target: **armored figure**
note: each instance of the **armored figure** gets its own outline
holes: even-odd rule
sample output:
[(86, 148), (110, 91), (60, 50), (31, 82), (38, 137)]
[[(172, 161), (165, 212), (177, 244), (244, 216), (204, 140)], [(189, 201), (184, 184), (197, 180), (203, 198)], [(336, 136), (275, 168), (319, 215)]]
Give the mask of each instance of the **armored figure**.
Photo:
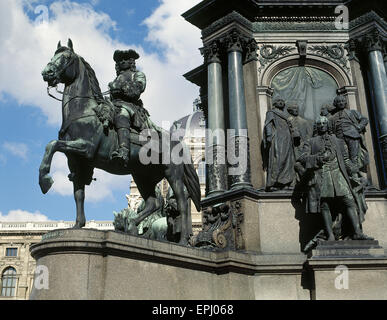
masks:
[(122, 51), (116, 50), (113, 58), (116, 63), (117, 78), (113, 82), (109, 83), (110, 92), (112, 101), (116, 109), (116, 113), (114, 123), (118, 135), (119, 149), (112, 153), (112, 159), (116, 159), (126, 165), (129, 160), (130, 154), (130, 128), (139, 132), (144, 129), (148, 120), (149, 114), (143, 106), (140, 96), (144, 91), (146, 87), (146, 78), (144, 74), (136, 69), (135, 60), (139, 58), (138, 52), (132, 50)]
[(329, 121), (326, 117), (320, 116), (316, 121), (317, 135), (304, 144), (302, 155), (298, 160), (304, 165), (308, 178), (308, 192), (306, 213), (321, 213), (323, 217), (327, 240), (335, 240), (335, 236), (333, 230), (332, 213), (342, 212), (347, 218), (352, 229), (349, 236), (355, 240), (366, 240), (373, 239), (363, 234), (361, 225), (362, 219), (355, 197), (354, 191), (352, 190), (350, 176), (357, 173), (357, 169), (349, 159), (347, 148), (343, 140), (339, 139), (328, 131), (328, 125)]
[(355, 110), (351, 110), (347, 109), (347, 100), (345, 96), (340, 95), (335, 98), (333, 105), (336, 107), (336, 113), (331, 118), (334, 133), (339, 139), (343, 139), (348, 147), (349, 157), (352, 162), (357, 166), (359, 170), (366, 170), (366, 167), (369, 162), (369, 158), (367, 150), (365, 146), (364, 139), (362, 135), (365, 131), (365, 129), (368, 123), (368, 119)]
[(288, 120), (289, 115), (285, 109), (285, 101), (281, 99), (276, 99), (273, 104), (273, 109), (267, 112), (266, 117), (263, 136), (262, 152), (263, 154), (263, 166), (267, 173), (266, 191), (275, 191), (281, 189), (290, 189), (294, 187), (296, 179), (295, 168), (294, 170), (295, 158), (293, 146), (293, 136), (298, 134), (292, 129)]

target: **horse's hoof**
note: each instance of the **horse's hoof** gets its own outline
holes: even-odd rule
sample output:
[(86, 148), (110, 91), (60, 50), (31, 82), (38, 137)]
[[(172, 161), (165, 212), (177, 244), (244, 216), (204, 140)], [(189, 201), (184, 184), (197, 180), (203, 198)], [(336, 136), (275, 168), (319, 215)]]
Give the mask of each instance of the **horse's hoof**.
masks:
[(50, 175), (47, 174), (46, 176), (40, 177), (39, 182), (40, 187), (43, 194), (46, 194), (51, 188), (54, 182)]
[(74, 226), (73, 225), (72, 229), (81, 229), (85, 226), (85, 222), (76, 222)]

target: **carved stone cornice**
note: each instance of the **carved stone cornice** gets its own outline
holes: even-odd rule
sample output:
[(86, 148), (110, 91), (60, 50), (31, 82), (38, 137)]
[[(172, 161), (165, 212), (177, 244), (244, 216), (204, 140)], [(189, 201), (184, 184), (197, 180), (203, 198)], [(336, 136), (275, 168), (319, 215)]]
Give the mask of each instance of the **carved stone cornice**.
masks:
[(300, 32), (307, 31), (329, 31), (338, 32), (342, 31), (335, 28), (335, 17), (311, 17), (289, 16), (285, 16), (283, 17), (257, 17), (255, 22), (253, 24), (253, 32), (259, 32), (257, 33), (266, 32), (291, 31), (295, 32), (300, 31)]
[(349, 22), (349, 30), (353, 31), (352, 30), (360, 26), (371, 22), (375, 22), (379, 24), (383, 29), (387, 30), (387, 22), (377, 14), (373, 11), (371, 11)]
[(235, 11), (234, 11), (222, 18), (214, 22), (209, 26), (206, 28), (202, 30), (202, 37), (203, 39), (213, 34), (217, 31), (225, 27), (230, 24), (235, 22), (251, 31), (252, 29), (252, 22), (247, 19), (237, 12)]

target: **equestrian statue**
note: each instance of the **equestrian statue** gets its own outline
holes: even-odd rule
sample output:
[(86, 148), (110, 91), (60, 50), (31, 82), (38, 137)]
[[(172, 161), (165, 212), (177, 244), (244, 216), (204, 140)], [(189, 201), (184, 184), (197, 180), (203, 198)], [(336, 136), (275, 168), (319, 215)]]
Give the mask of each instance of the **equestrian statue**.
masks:
[[(147, 142), (140, 138), (140, 131), (146, 129), (156, 131), (160, 139), (167, 133), (153, 124), (139, 97), (145, 88), (145, 76), (135, 69), (135, 61), (139, 56), (134, 50), (116, 51), (113, 58), (116, 62), (117, 78), (109, 84), (110, 99), (105, 99), (94, 71), (84, 59), (74, 52), (73, 43), (69, 38), (67, 46), (62, 46), (60, 41), (53, 57), (42, 72), (43, 80), (48, 83), (48, 94), (50, 88), (55, 87), (60, 83), (65, 85), (62, 101), (62, 113), (63, 121), (58, 140), (54, 140), (47, 145), (39, 171), (39, 184), (44, 195), (52, 188), (53, 180), (50, 175), (51, 164), (54, 154), (59, 151), (67, 156), (70, 173), (69, 178), (72, 182), (76, 207), (76, 222), (74, 228), (83, 228), (86, 222), (84, 208), (85, 186), (92, 183), (94, 167), (116, 175), (132, 175), (145, 202), (144, 209), (131, 222), (130, 234), (137, 235), (137, 227), (141, 221), (159, 209), (162, 205), (155, 192), (157, 183), (166, 178), (174, 194), (181, 217), (181, 230), (179, 243), (186, 245), (190, 237), (190, 213), (188, 209), (188, 198), (191, 198), (196, 208), (200, 212), (200, 183), (192, 161), (170, 161), (166, 163), (160, 160), (165, 158), (165, 152), (173, 153), (174, 148), (187, 149), (181, 141), (170, 141), (167, 151), (159, 151), (159, 161), (152, 161), (146, 165), (141, 159), (142, 149)], [(184, 192), (186, 187), (188, 194)]]

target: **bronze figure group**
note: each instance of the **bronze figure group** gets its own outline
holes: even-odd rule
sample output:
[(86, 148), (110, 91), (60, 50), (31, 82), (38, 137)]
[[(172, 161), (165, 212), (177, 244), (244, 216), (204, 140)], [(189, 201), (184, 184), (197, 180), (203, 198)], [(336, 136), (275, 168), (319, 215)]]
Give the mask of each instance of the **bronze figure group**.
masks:
[(347, 109), (347, 98), (339, 94), (334, 100), (332, 105), (322, 105), (321, 113), (314, 122), (304, 119), (298, 115), (297, 104), (291, 102), (286, 106), (285, 101), (277, 98), (273, 103), (273, 109), (267, 112), (263, 136), (263, 148), (264, 168), (267, 173), (266, 192), (293, 190), (302, 190), (301, 195), (304, 199), (306, 213), (317, 213), (321, 214), (324, 227), (323, 236), (319, 233), (320, 239), (331, 240), (347, 239), (360, 240), (369, 240), (373, 239), (363, 234), (362, 225), (367, 207), (365, 200), (364, 192), (367, 185), (367, 180), (363, 173), (366, 172), (369, 159), (363, 136), (368, 123), (368, 119), (355, 110)]

